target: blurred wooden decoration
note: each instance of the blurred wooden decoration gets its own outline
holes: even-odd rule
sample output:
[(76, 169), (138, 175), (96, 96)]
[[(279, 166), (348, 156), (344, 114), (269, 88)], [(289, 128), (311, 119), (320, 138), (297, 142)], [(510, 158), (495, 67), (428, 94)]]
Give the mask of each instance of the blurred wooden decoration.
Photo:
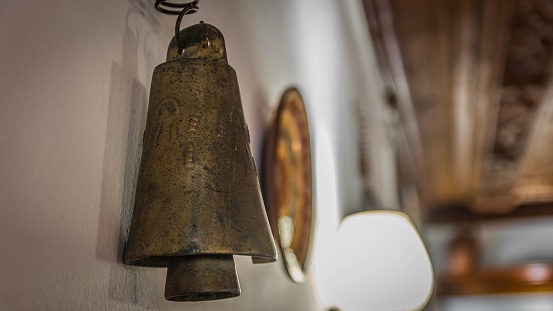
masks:
[(457, 236), (450, 242), (448, 258), (449, 264), (449, 273), (456, 276), (461, 276), (471, 274), (478, 269), (479, 246), (477, 239), (474, 234), (471, 224), (465, 223), (457, 226)]
[(502, 267), (481, 269), (464, 275), (446, 274), (439, 277), (437, 281), (436, 289), (439, 296), (460, 295), (485, 295), (515, 293), (538, 293), (553, 292), (553, 265), (547, 264), (528, 264), (512, 267)]
[[(498, 0), (490, 1), (468, 0), (422, 0), (412, 1), (390, 0), (363, 0), (383, 82), (391, 104), (397, 111), (401, 128), (399, 147), (399, 162), (408, 162), (410, 177), (416, 186), (422, 221), (428, 223), (447, 222), (472, 224), (482, 221), (553, 214), (553, 2), (540, 0)], [(461, 233), (450, 243), (449, 270), (437, 280), (438, 295), (465, 295), (553, 291), (553, 265), (542, 263), (505, 267), (478, 267), (478, 241), (469, 233)]]
[(553, 264), (541, 263), (529, 263), (517, 265), (496, 267), (492, 266), (480, 266), (479, 259), (481, 254), (474, 223), (465, 222), (457, 225), (457, 234), (450, 242), (448, 252), (448, 267), (447, 271), (438, 276), (436, 282), (436, 293), (440, 296), (481, 295), (487, 295), (513, 293), (526, 293), (553, 292)]
[[(364, 0), (365, 7), (383, 79), (390, 97), (398, 111), (414, 169), (425, 219), (456, 220), (447, 216), (450, 209), (460, 210), (474, 218), (505, 215), (535, 204), (550, 204), (553, 200), (553, 129), (553, 103), (551, 99), (551, 72), (553, 68), (553, 2), (537, 0), (500, 0), (494, 1), (460, 0), (441, 1), (436, 0), (403, 1), (397, 0)], [(539, 210), (553, 215), (553, 208)]]

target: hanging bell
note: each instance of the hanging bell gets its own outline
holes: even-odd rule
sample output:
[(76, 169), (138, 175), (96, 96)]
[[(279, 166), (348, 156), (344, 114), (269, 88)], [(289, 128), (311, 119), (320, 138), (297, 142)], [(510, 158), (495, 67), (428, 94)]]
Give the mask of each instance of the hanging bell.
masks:
[(228, 64), (223, 34), (212, 25), (201, 23), (179, 31), (184, 50), (179, 51), (175, 37), (169, 44), (166, 62), (157, 66), (153, 74), (141, 164), (137, 184), (134, 211), (123, 261), (130, 265), (153, 267), (167, 267), (165, 299), (179, 301), (196, 301), (237, 297), (240, 293), (233, 255), (252, 256), (255, 263), (272, 262), (276, 260), (276, 249), (270, 230), (259, 186), (255, 164), (252, 156), (248, 129), (244, 118), (235, 70)]

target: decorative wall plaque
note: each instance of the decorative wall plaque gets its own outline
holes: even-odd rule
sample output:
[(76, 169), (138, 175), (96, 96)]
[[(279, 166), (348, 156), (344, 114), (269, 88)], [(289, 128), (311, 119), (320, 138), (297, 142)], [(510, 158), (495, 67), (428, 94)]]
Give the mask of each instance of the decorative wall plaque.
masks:
[(288, 273), (292, 280), (299, 283), (305, 279), (306, 263), (310, 242), (312, 215), (312, 169), (310, 137), (307, 116), (304, 104), (300, 94), (297, 89), (287, 89), (282, 98), (275, 119), (271, 127), (265, 151), (264, 176), (264, 188), (267, 212), (272, 231), (276, 241), (281, 250), (282, 256)]

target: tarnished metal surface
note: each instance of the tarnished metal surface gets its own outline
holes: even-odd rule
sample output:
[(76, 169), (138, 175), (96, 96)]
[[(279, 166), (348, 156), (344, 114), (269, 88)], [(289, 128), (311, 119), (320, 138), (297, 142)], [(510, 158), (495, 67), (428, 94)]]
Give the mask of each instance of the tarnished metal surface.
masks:
[[(250, 147), (250, 138), (243, 114), (235, 71), (227, 63), (223, 36), (214, 26), (201, 23), (182, 30), (181, 35), (185, 43), (183, 55), (177, 54), (175, 40), (170, 44), (166, 62), (156, 67), (153, 75), (141, 164), (138, 177), (134, 211), (124, 261), (132, 265), (158, 267), (169, 267), (167, 280), (166, 299), (188, 300), (228, 298), (239, 294), (238, 281), (226, 280), (222, 282), (216, 281), (221, 275), (236, 276), (232, 256), (219, 256), (236, 254), (257, 257), (256, 262), (276, 261), (276, 252), (260, 192), (256, 169)], [(179, 275), (186, 272), (194, 275)], [(192, 260), (188, 256), (198, 256)], [(202, 282), (185, 280), (203, 280)]]
[(199, 255), (197, 256), (176, 257), (170, 261), (167, 272), (165, 295), (166, 299), (174, 301), (199, 301), (219, 299), (236, 297), (240, 295), (240, 289), (239, 285), (233, 257), (232, 255)]

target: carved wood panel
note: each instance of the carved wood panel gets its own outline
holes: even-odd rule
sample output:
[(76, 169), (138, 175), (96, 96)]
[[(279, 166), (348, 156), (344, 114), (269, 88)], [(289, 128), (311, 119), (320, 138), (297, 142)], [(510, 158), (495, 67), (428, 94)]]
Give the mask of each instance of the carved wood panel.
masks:
[(446, 1), (436, 0), (403, 1), (398, 0), (364, 0), (365, 7), (372, 36), (380, 63), (380, 67), (394, 103), (398, 110), (415, 168), (419, 192), (429, 213), (460, 206), (475, 214), (504, 213), (529, 203), (553, 203), (553, 105), (551, 91), (551, 73), (553, 66), (553, 2), (538, 0), (499, 0), (495, 1), (455, 0)]

